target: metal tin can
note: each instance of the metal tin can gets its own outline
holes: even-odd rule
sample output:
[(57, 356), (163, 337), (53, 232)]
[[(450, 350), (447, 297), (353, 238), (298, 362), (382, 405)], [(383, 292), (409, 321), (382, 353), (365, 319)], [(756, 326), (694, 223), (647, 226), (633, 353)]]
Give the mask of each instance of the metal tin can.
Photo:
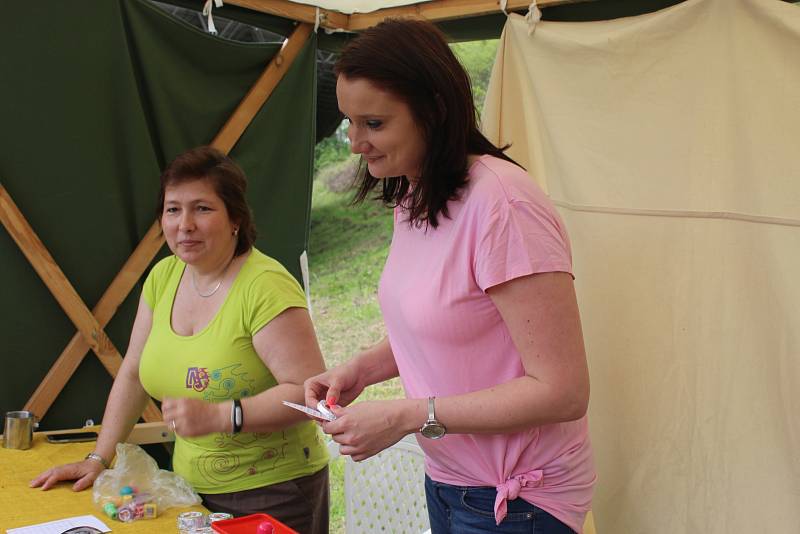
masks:
[(178, 515), (177, 520), (177, 528), (181, 531), (190, 531), (206, 527), (206, 519), (204, 513), (197, 511), (190, 511), (188, 512), (184, 512)]
[(231, 519), (233, 518), (232, 514), (226, 513), (211, 513), (208, 517), (209, 523), (212, 523), (216, 521)]
[(134, 516), (135, 512), (129, 507), (124, 506), (118, 510), (117, 519), (123, 522), (130, 522), (134, 520)]

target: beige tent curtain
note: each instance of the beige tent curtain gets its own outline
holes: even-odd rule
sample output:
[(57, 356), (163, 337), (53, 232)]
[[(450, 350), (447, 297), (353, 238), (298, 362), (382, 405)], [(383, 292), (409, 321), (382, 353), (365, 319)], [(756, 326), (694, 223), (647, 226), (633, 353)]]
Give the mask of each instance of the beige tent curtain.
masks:
[(505, 28), (486, 101), (483, 126), (493, 141), (512, 144), (511, 155), (526, 166), (558, 205), (572, 238), (577, 286), (592, 377), (591, 428), (600, 478), (593, 507), (598, 533), (669, 533), (800, 532), (800, 163), (800, 7), (775, 0), (692, 0), (646, 16), (591, 23), (539, 23), (531, 30), (523, 17), (512, 15)]

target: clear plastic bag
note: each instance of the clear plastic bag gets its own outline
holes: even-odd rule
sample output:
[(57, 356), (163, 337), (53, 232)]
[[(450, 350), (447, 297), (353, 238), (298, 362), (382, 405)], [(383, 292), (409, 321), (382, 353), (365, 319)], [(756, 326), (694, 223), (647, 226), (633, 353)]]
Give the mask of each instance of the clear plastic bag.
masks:
[(114, 468), (103, 471), (96, 479), (93, 486), (93, 500), (103, 511), (109, 517), (123, 521), (131, 521), (142, 518), (151, 518), (166, 509), (173, 507), (182, 507), (200, 504), (201, 499), (188, 482), (179, 475), (173, 472), (159, 469), (157, 463), (138, 445), (123, 443), (116, 445), (116, 462)]

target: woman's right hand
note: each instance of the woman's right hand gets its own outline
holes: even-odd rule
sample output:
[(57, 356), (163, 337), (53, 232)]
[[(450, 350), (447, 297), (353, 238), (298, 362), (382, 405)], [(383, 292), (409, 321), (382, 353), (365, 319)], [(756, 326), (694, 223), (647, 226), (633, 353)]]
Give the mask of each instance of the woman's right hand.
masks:
[(349, 362), (307, 379), (304, 383), (304, 391), (306, 406), (316, 407), (319, 401), (325, 399), (328, 406), (347, 406), (360, 395), (365, 386), (357, 367), (353, 362)]
[(72, 480), (76, 480), (72, 487), (73, 491), (80, 491), (92, 486), (95, 480), (104, 469), (104, 467), (100, 462), (89, 459), (84, 460), (84, 461), (60, 465), (49, 469), (39, 475), (28, 484), (33, 488), (39, 487), (43, 490), (48, 490), (60, 481)]

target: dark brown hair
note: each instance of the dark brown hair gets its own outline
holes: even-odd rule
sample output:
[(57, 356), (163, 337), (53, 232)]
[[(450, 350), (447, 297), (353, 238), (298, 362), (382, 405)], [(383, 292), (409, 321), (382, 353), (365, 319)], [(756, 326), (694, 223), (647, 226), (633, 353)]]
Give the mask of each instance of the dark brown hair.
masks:
[(434, 25), (428, 22), (406, 19), (388, 19), (364, 31), (346, 46), (335, 66), (335, 73), (348, 79), (364, 79), (402, 100), (408, 105), (423, 136), (427, 149), (424, 157), (421, 176), (412, 189), (406, 176), (377, 179), (370, 175), (363, 160), (359, 170), (358, 189), (353, 202), (361, 202), (381, 183), (382, 191), (378, 198), (388, 205), (395, 206), (401, 203), (409, 209), (410, 221), (415, 224), (427, 223), (437, 228), (439, 214), (448, 217), (447, 201), (458, 198), (459, 191), (467, 182), (467, 159), (470, 154), (480, 155), (489, 154), (514, 163), (502, 150), (490, 142), (479, 130), (477, 116), (468, 75), (448, 45), (444, 34)]
[(207, 180), (225, 205), (229, 217), (239, 228), (234, 256), (238, 256), (250, 250), (256, 240), (256, 232), (250, 208), (246, 200), (247, 181), (243, 170), (230, 158), (219, 150), (209, 146), (200, 146), (181, 153), (165, 168), (160, 179), (160, 189), (156, 216), (160, 222), (163, 213), (166, 187), (197, 180)]

